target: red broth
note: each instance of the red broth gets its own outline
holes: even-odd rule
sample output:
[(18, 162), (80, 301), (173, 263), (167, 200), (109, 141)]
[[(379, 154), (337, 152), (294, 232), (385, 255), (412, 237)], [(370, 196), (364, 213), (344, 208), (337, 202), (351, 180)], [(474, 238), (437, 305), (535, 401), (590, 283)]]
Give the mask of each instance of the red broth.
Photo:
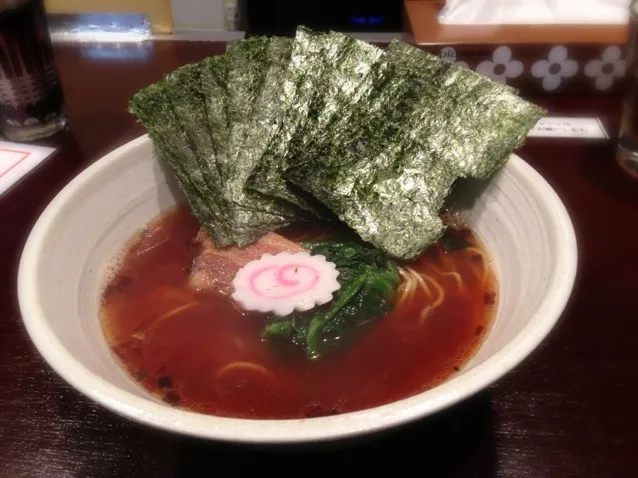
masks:
[(110, 345), (131, 377), (152, 394), (172, 405), (198, 412), (220, 416), (263, 419), (308, 417), (349, 412), (377, 406), (405, 398), (434, 387), (458, 371), (476, 351), (491, 322), (495, 297), (495, 282), (486, 252), (469, 230), (461, 230), (456, 235), (472, 243), (472, 247), (446, 252), (440, 243), (431, 247), (416, 261), (402, 270), (405, 281), (397, 292), (396, 307), (391, 313), (364, 326), (355, 340), (316, 360), (307, 359), (302, 350), (276, 350), (260, 338), (265, 316), (244, 312), (228, 297), (199, 294), (189, 286), (188, 276), (193, 258), (192, 242), (200, 226), (186, 207), (180, 207), (153, 222), (134, 238), (122, 259), (121, 265), (104, 289), (101, 314), (103, 329)]

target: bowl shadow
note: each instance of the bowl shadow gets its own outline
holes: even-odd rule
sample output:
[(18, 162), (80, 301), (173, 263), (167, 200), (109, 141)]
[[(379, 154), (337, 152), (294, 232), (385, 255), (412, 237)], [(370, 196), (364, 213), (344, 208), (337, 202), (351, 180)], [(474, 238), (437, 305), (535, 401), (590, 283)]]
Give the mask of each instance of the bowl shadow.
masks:
[(173, 174), (170, 172), (168, 167), (159, 161), (154, 161), (153, 169), (157, 184), (167, 183), (168, 188), (166, 189), (160, 188), (160, 194), (158, 197), (158, 206), (161, 211), (165, 211), (173, 207), (177, 203), (186, 203), (186, 197), (180, 188)]
[(280, 478), (304, 476), (320, 476), (341, 475), (344, 471), (355, 472), (357, 476), (375, 476), (382, 470), (392, 470), (402, 475), (404, 469), (415, 468), (438, 478), (450, 478), (459, 476), (492, 477), (496, 472), (496, 448), (493, 426), (493, 413), (490, 393), (485, 391), (458, 405), (433, 416), (391, 431), (380, 434), (338, 442), (279, 447), (252, 446), (244, 447), (192, 439), (183, 439), (176, 469), (180, 476), (190, 477), (219, 476), (231, 477), (265, 475), (272, 474)]

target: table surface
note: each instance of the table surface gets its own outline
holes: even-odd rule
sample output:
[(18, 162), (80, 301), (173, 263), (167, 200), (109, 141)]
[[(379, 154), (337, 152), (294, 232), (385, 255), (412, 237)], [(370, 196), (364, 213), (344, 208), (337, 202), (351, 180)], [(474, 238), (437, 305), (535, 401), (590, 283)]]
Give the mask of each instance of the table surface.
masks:
[[(350, 466), (362, 477), (386, 465), (395, 469), (415, 466), (432, 477), (636, 477), (635, 459), (638, 448), (635, 369), (638, 351), (638, 181), (631, 180), (615, 165), (613, 141), (530, 138), (520, 153), (559, 193), (572, 217), (578, 237), (579, 271), (572, 299), (560, 322), (540, 348), (513, 372), (479, 395), (438, 415), (369, 442), (341, 450), (288, 452), (240, 448), (177, 436), (138, 425), (109, 412), (78, 393), (57, 376), (36, 352), (22, 325), (16, 297), (16, 278), (20, 253), (32, 225), (52, 197), (74, 176), (109, 150), (143, 133), (126, 110), (128, 96), (179, 65), (224, 51), (223, 43), (160, 42), (135, 45), (108, 45), (64, 44), (55, 47), (69, 110), (70, 129), (43, 143), (59, 146), (59, 152), (0, 198), (0, 449), (0, 476), (13, 477), (245, 476), (269, 471), (282, 476), (324, 476)], [(620, 100), (616, 97), (574, 97), (534, 98), (554, 115), (599, 116), (611, 133), (617, 131)]]

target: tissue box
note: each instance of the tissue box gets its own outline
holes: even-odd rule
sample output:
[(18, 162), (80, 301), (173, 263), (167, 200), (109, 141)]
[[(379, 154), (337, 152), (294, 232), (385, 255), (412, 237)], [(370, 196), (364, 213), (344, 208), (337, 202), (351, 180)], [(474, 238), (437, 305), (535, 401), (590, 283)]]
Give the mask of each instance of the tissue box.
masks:
[(438, 14), (444, 3), (440, 0), (405, 0), (406, 22), (416, 44), (427, 51), (506, 83), (520, 90), (523, 94), (616, 93), (623, 87), (625, 72), (625, 56), (628, 26), (595, 25), (441, 25), (438, 21)]

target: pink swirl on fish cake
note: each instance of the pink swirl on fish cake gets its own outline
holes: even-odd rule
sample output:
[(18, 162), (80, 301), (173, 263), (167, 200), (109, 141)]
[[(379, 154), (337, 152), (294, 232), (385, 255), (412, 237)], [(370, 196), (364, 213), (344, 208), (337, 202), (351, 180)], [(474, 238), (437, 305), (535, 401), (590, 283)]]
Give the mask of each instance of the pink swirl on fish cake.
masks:
[[(319, 272), (314, 268), (310, 266), (302, 264), (288, 264), (280, 267), (273, 265), (264, 267), (252, 273), (249, 280), (251, 289), (255, 295), (264, 297), (270, 299), (286, 299), (298, 294), (301, 294), (313, 288), (317, 283), (319, 279)], [(301, 276), (301, 279), (305, 279), (306, 285), (303, 280), (292, 280), (285, 277), (286, 272), (294, 270), (293, 274)], [(272, 292), (284, 290), (278, 294)]]
[(256, 261), (251, 261), (239, 270), (233, 281), (234, 292), (232, 296), (244, 309), (265, 312), (273, 312), (277, 315), (287, 315), (296, 310), (301, 311), (308, 310), (317, 305), (324, 304), (332, 299), (334, 293), (340, 286), (337, 280), (339, 273), (333, 263), (326, 261), (325, 257), (321, 255), (311, 256), (308, 252), (289, 253), (285, 252), (276, 255), (266, 254)]

